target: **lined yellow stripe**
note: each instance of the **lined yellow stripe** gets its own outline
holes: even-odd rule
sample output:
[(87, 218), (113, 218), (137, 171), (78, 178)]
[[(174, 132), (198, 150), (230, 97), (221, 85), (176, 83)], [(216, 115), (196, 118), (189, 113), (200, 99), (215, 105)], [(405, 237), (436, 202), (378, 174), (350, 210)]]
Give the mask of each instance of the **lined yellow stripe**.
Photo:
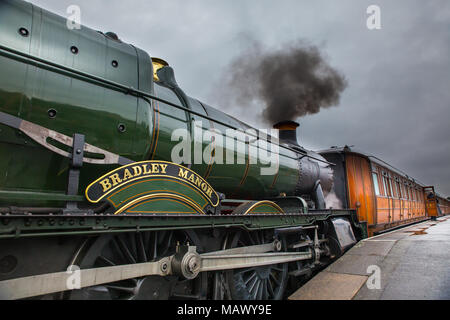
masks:
[(156, 154), (157, 147), (159, 138), (159, 136), (160, 128), (159, 130), (160, 124), (160, 118), (159, 103), (157, 102), (155, 103), (154, 114), (154, 128), (156, 132), (156, 136), (154, 148), (153, 146), (152, 151), (152, 155), (151, 160), (153, 160)]
[(165, 198), (174, 199), (180, 201), (185, 204), (187, 204), (192, 208), (198, 212), (198, 213), (203, 214), (203, 210), (195, 203), (189, 200), (184, 197), (166, 193), (156, 193), (158, 194), (153, 194), (144, 196), (134, 200), (127, 204), (123, 207), (115, 212), (115, 215), (117, 215), (136, 205), (140, 202), (142, 202), (148, 200), (160, 198)]
[(247, 178), (249, 173), (250, 161), (251, 160), (250, 157), (250, 147), (249, 145), (248, 152), (248, 161), (246, 165), (246, 169), (245, 170), (244, 175), (240, 183), (240, 186), (242, 186), (245, 182)]
[(251, 214), (251, 211), (255, 209), (260, 206), (267, 205), (268, 205), (274, 208), (279, 211), (280, 214), (284, 214), (284, 211), (275, 203), (271, 201), (265, 200), (266, 201), (261, 201), (256, 203), (249, 208), (244, 214), (244, 215)]

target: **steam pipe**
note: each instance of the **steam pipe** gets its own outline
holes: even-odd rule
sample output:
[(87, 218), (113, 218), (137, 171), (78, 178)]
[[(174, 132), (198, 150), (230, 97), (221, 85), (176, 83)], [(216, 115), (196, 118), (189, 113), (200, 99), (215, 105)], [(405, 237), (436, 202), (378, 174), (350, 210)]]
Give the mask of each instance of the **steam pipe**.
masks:
[(324, 196), (320, 180), (316, 181), (314, 189), (312, 195), (313, 195), (313, 199), (315, 203), (315, 209), (321, 210), (322, 209), (326, 209), (326, 205)]

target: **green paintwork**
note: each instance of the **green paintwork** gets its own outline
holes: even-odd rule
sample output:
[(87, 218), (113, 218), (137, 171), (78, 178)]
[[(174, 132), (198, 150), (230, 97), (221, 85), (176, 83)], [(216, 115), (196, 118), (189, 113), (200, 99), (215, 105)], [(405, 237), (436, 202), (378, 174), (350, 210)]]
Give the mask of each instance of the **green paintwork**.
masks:
[[(0, 2), (0, 45), (30, 57), (25, 57), (0, 49), (0, 110), (68, 136), (78, 133), (84, 134), (88, 143), (136, 161), (153, 159), (171, 161), (171, 151), (176, 142), (170, 141), (173, 130), (183, 128), (191, 130), (191, 119), (201, 120), (201, 117), (176, 108), (168, 103), (184, 107), (237, 128), (249, 129), (247, 125), (190, 97), (188, 105), (172, 90), (153, 83), (152, 63), (148, 54), (132, 45), (110, 39), (103, 34), (83, 26), (80, 30), (68, 30), (65, 19), (25, 2), (5, 0)], [(0, 124), (0, 191), (13, 192), (16, 196), (10, 198), (0, 197), (0, 206), (54, 206), (62, 204), (60, 195), (65, 194), (69, 167), (69, 160), (46, 149), (15, 129)], [(299, 179), (298, 154), (290, 150), (281, 148), (280, 168), (277, 176), (261, 176), (261, 164), (251, 164), (248, 169), (248, 176), (243, 179), (247, 164), (222, 165), (194, 164), (191, 168), (204, 177), (216, 190), (225, 194), (228, 198), (255, 199), (277, 196), (282, 192), (292, 196)], [(81, 172), (79, 194), (94, 180), (118, 166), (84, 164)], [(134, 94), (125, 94), (110, 83), (115, 83), (125, 88), (133, 88), (149, 95), (154, 95), (169, 102), (159, 102)], [(229, 128), (203, 119), (203, 129), (217, 128), (224, 132)], [(27, 37), (20, 36), (18, 30), (23, 27), (30, 31)], [(48, 109), (55, 109), (58, 115), (52, 120), (48, 115)], [(45, 193), (46, 197), (27, 197), (32, 192)], [(119, 124), (126, 125), (126, 131), (122, 133), (117, 129)], [(72, 75), (70, 70), (93, 76)], [(70, 49), (73, 45), (78, 48), (78, 54), (73, 54)], [(118, 61), (118, 68), (113, 67), (112, 60)], [(243, 156), (248, 162), (248, 147)], [(206, 148), (210, 142), (203, 142), (202, 149)], [(23, 198), (16, 195), (23, 191)], [(51, 68), (48, 63), (56, 64)]]
[[(116, 209), (119, 209), (128, 203), (140, 197), (152, 194), (161, 193), (163, 192), (177, 195), (181, 194), (188, 199), (193, 201), (201, 207), (205, 207), (208, 203), (206, 199), (197, 191), (191, 188), (187, 185), (176, 181), (165, 178), (152, 178), (150, 179), (142, 180), (138, 183), (134, 183), (131, 187), (126, 188), (126, 186), (109, 198), (109, 201), (114, 203)], [(165, 201), (161, 202), (150, 211), (166, 213), (172, 211), (165, 208), (164, 205)], [(148, 209), (143, 209), (143, 211), (148, 210)], [(192, 214), (193, 213), (191, 208), (190, 210)], [(181, 211), (185, 213), (185, 210)]]
[[(86, 142), (91, 144), (136, 160), (143, 160), (148, 152), (149, 122), (141, 120), (149, 115), (149, 104), (131, 95), (127, 95), (44, 69), (29, 65), (0, 56), (0, 110), (12, 114), (21, 118), (70, 136), (74, 133), (83, 133), (86, 137)], [(152, 71), (151, 60), (146, 53), (127, 44), (116, 42), (93, 30), (84, 27), (80, 30), (67, 30), (65, 19), (24, 2), (18, 1), (1, 1), (0, 6), (0, 19), (1, 45), (53, 62), (151, 93), (152, 89), (151, 75)], [(63, 193), (66, 189), (69, 160), (53, 153), (38, 145), (16, 130), (0, 125), (0, 190)], [(94, 178), (113, 169), (113, 166), (86, 165), (81, 172), (81, 190)], [(27, 201), (26, 206), (54, 204), (47, 201)], [(17, 32), (20, 27), (26, 27), (30, 32), (29, 37), (23, 37)], [(51, 120), (46, 112), (51, 108), (57, 110), (57, 117)], [(126, 133), (121, 133), (116, 129), (120, 122), (127, 126)], [(0, 202), (9, 205), (18, 205), (24, 202), (15, 199), (10, 202)], [(75, 55), (70, 52), (70, 46), (76, 46), (80, 52)], [(120, 62), (118, 68), (114, 68), (111, 64), (112, 59)], [(137, 116), (143, 118), (136, 121)]]
[(282, 214), (281, 212), (272, 206), (268, 205), (261, 205), (259, 206), (258, 206), (254, 209), (247, 214)]
[(219, 196), (205, 180), (193, 171), (179, 165), (163, 161), (146, 161), (126, 165), (111, 172), (93, 182), (86, 190), (86, 198), (94, 204), (106, 199), (113, 207), (116, 214), (124, 214), (128, 213), (137, 214), (177, 214), (214, 213), (219, 204)]
[(59, 202), (73, 201), (80, 202), (85, 200), (84, 196), (78, 195), (73, 196), (64, 194), (52, 193), (27, 192), (5, 191), (0, 191), (0, 199), (4, 201), (8, 201), (19, 200), (23, 199), (25, 197), (30, 201), (44, 200), (51, 201), (61, 201)]

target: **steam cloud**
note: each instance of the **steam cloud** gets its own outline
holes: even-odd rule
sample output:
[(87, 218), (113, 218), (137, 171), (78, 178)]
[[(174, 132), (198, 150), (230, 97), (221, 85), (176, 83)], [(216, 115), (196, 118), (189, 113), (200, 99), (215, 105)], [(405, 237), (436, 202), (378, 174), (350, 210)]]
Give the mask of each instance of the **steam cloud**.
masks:
[(263, 103), (265, 108), (262, 113), (262, 117), (267, 123), (272, 124), (284, 120), (294, 120), (305, 115), (318, 113), (320, 109), (339, 104), (341, 94), (348, 84), (344, 76), (328, 64), (317, 47), (299, 42), (276, 50), (269, 50), (256, 43), (249, 49), (241, 55), (233, 60), (227, 71), (227, 76), (225, 80), (228, 98), (234, 100), (238, 105), (250, 107), (256, 103)]
[(333, 188), (325, 197), (326, 208), (329, 209), (343, 209), (343, 206), (341, 201), (337, 196), (334, 189), (334, 185)]

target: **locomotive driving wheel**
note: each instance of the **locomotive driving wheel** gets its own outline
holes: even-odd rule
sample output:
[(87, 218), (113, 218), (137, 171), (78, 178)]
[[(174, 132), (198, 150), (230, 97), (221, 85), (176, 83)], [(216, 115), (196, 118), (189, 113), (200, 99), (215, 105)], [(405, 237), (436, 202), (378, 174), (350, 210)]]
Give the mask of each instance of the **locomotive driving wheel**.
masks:
[[(194, 231), (163, 231), (132, 233), (113, 235), (104, 235), (92, 240), (87, 240), (76, 253), (71, 264), (78, 266), (83, 269), (150, 262), (157, 261), (162, 258), (175, 254), (177, 244), (187, 244), (199, 246), (199, 241)], [(62, 298), (69, 299), (82, 300), (86, 299), (93, 300), (141, 300), (194, 299), (203, 299), (206, 294), (206, 274), (200, 274), (195, 280), (182, 280), (175, 276), (149, 276), (141, 278), (131, 279), (71, 291), (64, 294)]]
[[(235, 300), (278, 300), (282, 299), (287, 285), (288, 277), (288, 263), (274, 265), (254, 267), (233, 270), (225, 272), (224, 276), (229, 298)], [(270, 243), (274, 240), (272, 231), (262, 231), (249, 232), (239, 231), (226, 240), (226, 249), (247, 246)], [(285, 250), (286, 246), (285, 241), (282, 241), (282, 250)]]

